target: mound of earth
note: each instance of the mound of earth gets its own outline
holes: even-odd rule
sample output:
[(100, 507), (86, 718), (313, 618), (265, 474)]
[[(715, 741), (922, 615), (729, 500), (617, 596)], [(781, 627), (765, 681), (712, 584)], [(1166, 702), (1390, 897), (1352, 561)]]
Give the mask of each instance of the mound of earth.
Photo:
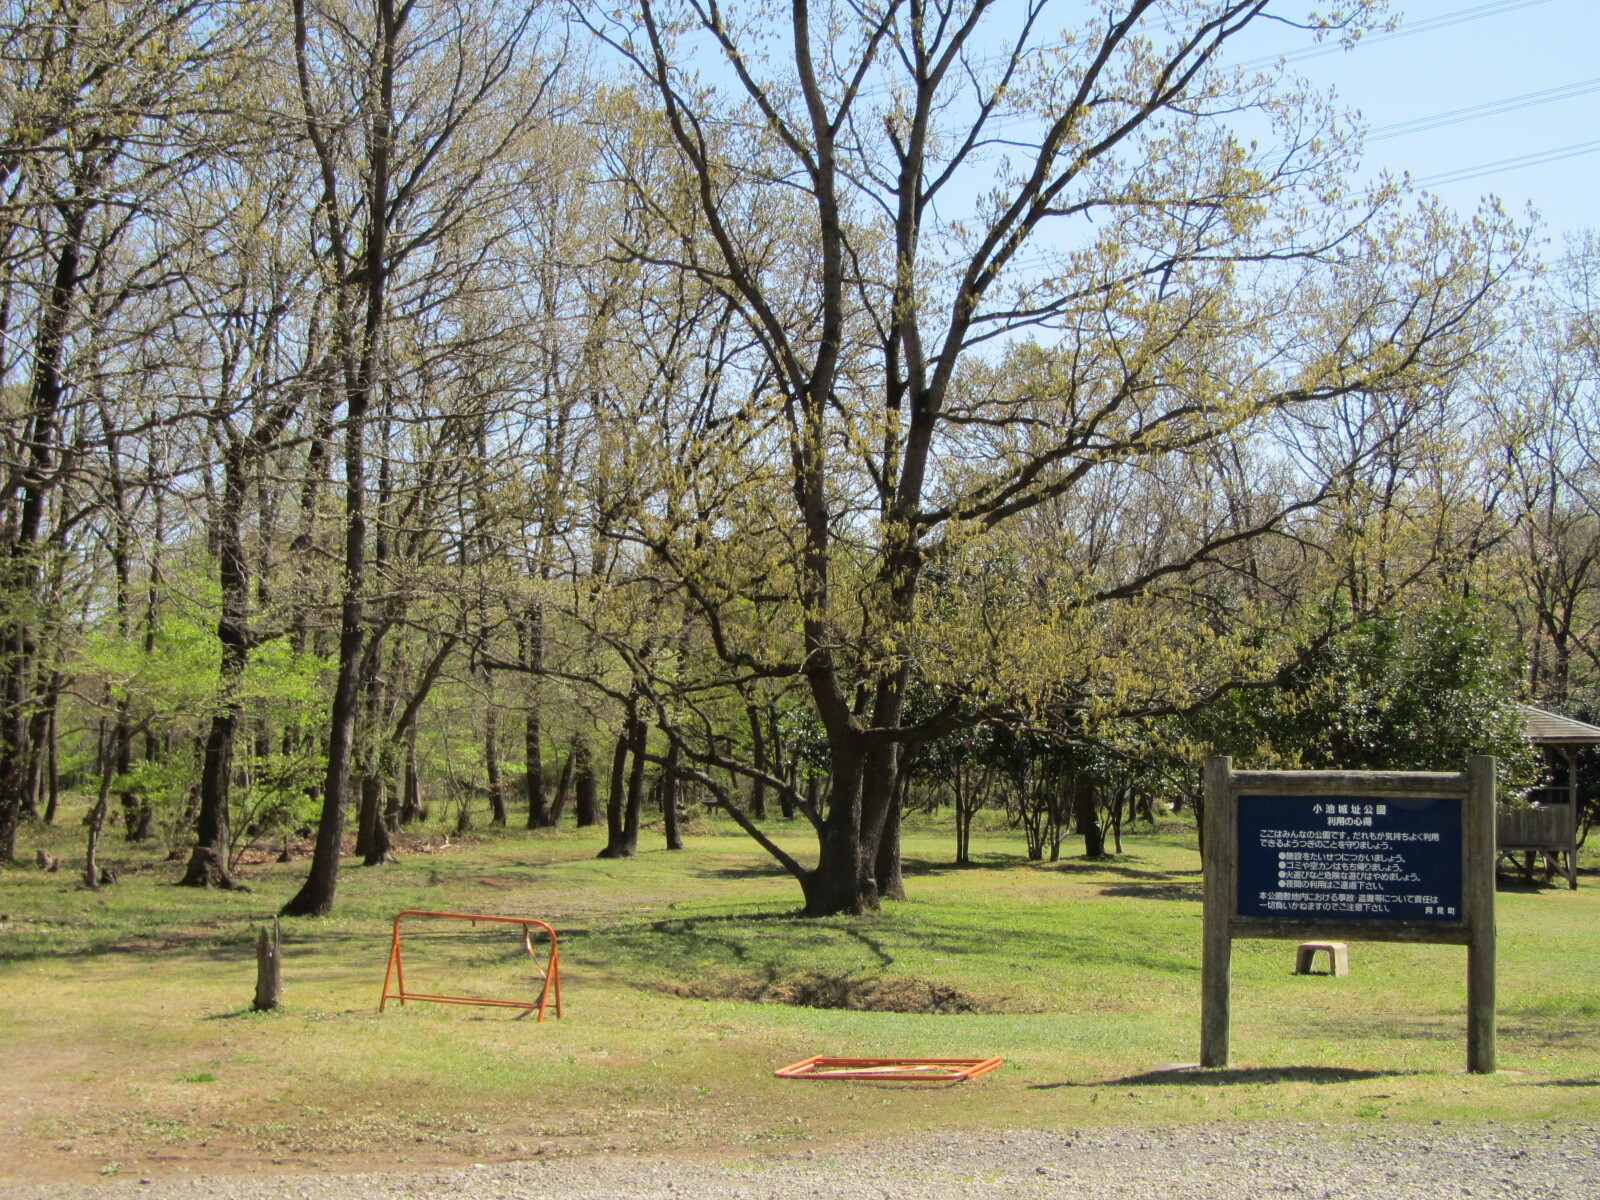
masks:
[(815, 971), (786, 975), (728, 977), (667, 986), (671, 994), (694, 999), (730, 999), (826, 1009), (931, 1014), (973, 1013), (986, 1010), (976, 999), (953, 986), (910, 976), (859, 976), (851, 972), (833, 973)]

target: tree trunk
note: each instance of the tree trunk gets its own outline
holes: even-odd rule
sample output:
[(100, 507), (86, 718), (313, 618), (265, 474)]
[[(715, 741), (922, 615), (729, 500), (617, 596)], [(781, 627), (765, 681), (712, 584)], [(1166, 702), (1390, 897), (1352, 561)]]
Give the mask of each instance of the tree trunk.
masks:
[(357, 810), (356, 835), (353, 850), (355, 855), (365, 859), (373, 840), (373, 827), (380, 822), (381, 786), (370, 770), (362, 770), (357, 777), (360, 781), (356, 791), (359, 799)]
[[(806, 915), (862, 914), (879, 907), (875, 879), (876, 851), (862, 863), (861, 829), (863, 775), (862, 756), (849, 746), (830, 747), (830, 807), (819, 836), (818, 864), (802, 882)], [(863, 876), (868, 880), (869, 888), (862, 888)]]
[(386, 855), (392, 850), (392, 835), (398, 830), (402, 808), (402, 788), (396, 787), (395, 772), (395, 746), (391, 740), (385, 746), (380, 759), (380, 770), (385, 796), (385, 801), (381, 823), (383, 827), (383, 839)]
[(35, 340), (33, 377), (29, 388), (25, 462), (20, 472), (20, 502), (9, 549), (0, 565), (0, 703), (0, 806), (0, 864), (15, 861), (15, 833), (21, 815), (27, 779), (27, 739), (34, 683), (34, 631), (29, 614), (36, 605), (40, 574), (39, 538), (49, 491), (55, 486), (52, 474), (64, 387), (61, 364), (76, 291), (81, 281), (79, 262), (88, 209), (80, 202), (68, 211), (50, 290), (41, 309)]
[(221, 653), (217, 702), (206, 740), (200, 787), (200, 806), (195, 847), (180, 885), (192, 887), (232, 887), (227, 865), (230, 843), (230, 796), (235, 742), (240, 711), (239, 691), (251, 648), (248, 620), (249, 575), (240, 531), (246, 487), (246, 457), (240, 444), (233, 443), (223, 457), (223, 488), (211, 524), (218, 548), (221, 607), (216, 631)]
[(577, 827), (593, 826), (599, 822), (600, 816), (597, 793), (597, 782), (593, 772), (591, 755), (588, 746), (580, 741), (574, 748), (573, 755), (577, 760), (575, 786), (575, 822)]
[[(59, 793), (59, 777), (57, 743), (57, 704), (53, 697), (47, 737), (47, 803), (44, 820), (47, 825), (53, 825), (57, 816)], [(149, 836), (149, 827), (152, 815), (150, 803), (147, 798), (142, 802), (139, 841)]]
[(885, 853), (892, 854), (895, 860), (892, 866), (879, 860), (891, 812), (899, 798), (899, 785), (903, 750), (896, 743), (868, 745), (862, 759), (858, 868), (859, 904), (864, 912), (876, 910), (882, 897), (878, 884), (880, 870), (886, 878), (900, 879), (897, 839)]
[[(141, 818), (142, 804), (139, 793), (125, 786), (119, 796), (126, 840), (130, 842), (141, 841), (144, 835)], [(121, 705), (119, 711), (116, 733), (116, 757), (118, 774), (125, 777), (132, 767), (132, 733), (128, 726), (126, 706)], [(42, 732), (43, 738), (48, 738), (50, 722), (47, 721)], [(48, 716), (53, 720), (53, 712)]]
[[(769, 731), (766, 747), (768, 759), (777, 767), (781, 767), (785, 759), (785, 748), (782, 739), (778, 715), (775, 706), (769, 710)], [(794, 802), (790, 790), (780, 790), (778, 794), (781, 816), (786, 821), (793, 820), (796, 814)], [(796, 765), (794, 760), (790, 758), (783, 772), (791, 790), (797, 784), (795, 775)]]
[[(363, 251), (357, 264), (361, 282), (354, 290), (342, 279), (334, 285), (346, 411), (344, 425), (345, 535), (338, 666), (331, 708), (323, 801), (311, 867), (302, 889), (283, 906), (282, 915), (324, 916), (332, 909), (336, 893), (365, 644), (366, 546), (366, 423), (377, 372), (389, 268), (387, 237), (391, 211), (389, 184), (396, 50), (409, 9), (381, 23), (381, 43), (374, 57), (373, 101), (367, 142), (370, 157), (361, 180), (368, 204)], [(342, 211), (335, 182), (335, 163), (323, 158), (324, 204), (329, 214)], [(304, 56), (306, 39), (304, 6), (295, 4), (296, 53)], [(309, 95), (301, 96), (308, 124), (315, 124), (315, 104)], [(364, 301), (358, 327), (352, 299)]]
[[(54, 670), (51, 675), (42, 703), (29, 721), (29, 779), (27, 787), (25, 812), (30, 820), (39, 817), (37, 805), (39, 796), (45, 798), (44, 823), (54, 824), (59, 786), (57, 770), (56, 723), (62, 679), (60, 670)], [(118, 723), (113, 736), (116, 752), (116, 770), (123, 774), (130, 769), (125, 704), (118, 707)]]
[(402, 825), (420, 820), (422, 816), (422, 806), (420, 796), (420, 786), (416, 762), (416, 730), (414, 726), (407, 729), (403, 772), (403, 796), (399, 818)]
[(891, 805), (879, 843), (875, 864), (875, 881), (878, 894), (882, 899), (901, 900), (905, 899), (900, 852), (900, 820), (904, 800), (903, 791), (898, 791)]
[(679, 748), (674, 742), (669, 748), (661, 784), (661, 797), (666, 845), (667, 850), (682, 850), (684, 846), (679, 826), (678, 787), (678, 765)]
[(631, 719), (617, 739), (614, 747), (609, 790), (606, 808), (607, 843), (598, 856), (604, 858), (617, 857), (623, 837), (623, 823), (624, 793), (629, 740), (632, 724)]
[[(164, 507), (162, 488), (154, 491), (153, 505), (154, 512), (147, 584), (145, 595), (142, 647), (146, 662), (154, 655), (163, 581), (158, 548), (163, 544), (165, 533)], [(149, 793), (140, 796), (139, 816), (135, 833), (129, 840), (147, 840), (153, 833), (153, 805)], [(144, 734), (144, 762), (155, 763), (164, 756), (165, 743), (147, 723)], [(56, 733), (56, 718), (53, 705), (50, 733), (51, 806), (53, 811), (57, 784)], [(158, 460), (156, 453), (152, 448), (149, 459), (151, 476), (156, 476)]]
[(215, 713), (204, 746), (195, 842), (185, 874), (179, 882), (180, 886), (232, 888), (234, 883), (226, 867), (230, 841), (228, 799), (236, 718), (232, 711)]
[(491, 692), (485, 711), (485, 763), (488, 795), (492, 826), (505, 827), (508, 817), (498, 757), (497, 735), (498, 731), (497, 716)]
[[(748, 705), (746, 712), (751, 737), (753, 765), (756, 770), (764, 772), (768, 769), (764, 733), (760, 713), (756, 706)], [(760, 819), (767, 818), (766, 789), (764, 781), (758, 778), (752, 781), (749, 804), (752, 815)]]
[(1042, 772), (1042, 788), (1047, 818), (1046, 828), (1049, 851), (1048, 862), (1059, 862), (1061, 842), (1070, 816), (1071, 803), (1069, 795), (1070, 784), (1061, 771), (1056, 769), (1050, 769)]
[(958, 765), (952, 773), (956, 843), (955, 865), (962, 866), (971, 864), (970, 849), (971, 825), (976, 811), (980, 785), (974, 778), (975, 772), (965, 766)]
[(86, 822), (88, 827), (84, 881), (86, 887), (94, 891), (100, 890), (100, 871), (97, 859), (98, 842), (107, 811), (112, 774), (111, 767), (112, 755), (107, 752), (102, 768), (96, 803), (91, 809)]
[(644, 720), (635, 716), (629, 748), (632, 760), (629, 776), (621, 852), (620, 857), (631, 857), (636, 856), (641, 822), (648, 733), (648, 726)]
[(527, 802), (527, 829), (547, 827), (554, 824), (555, 818), (547, 804), (542, 758), (542, 743), (541, 714), (536, 704), (529, 707), (526, 716), (524, 745), (525, 767), (525, 786)]
[[(25, 633), (8, 630), (0, 650), (5, 660), (3, 694), (0, 700), (0, 756), (0, 864), (15, 860), (15, 835), (22, 813), (22, 794), (25, 787), (24, 750), (27, 726), (24, 710), (25, 696), (24, 655)], [(12, 616), (11, 624), (21, 624), (22, 616)]]
[(387, 823), (389, 832), (396, 832), (399, 826), (421, 819), (422, 813), (416, 759), (417, 715), (436, 681), (439, 673), (458, 639), (454, 634), (443, 640), (434, 650), (380, 754), (380, 769), (386, 782), (393, 779), (393, 756), (397, 744), (404, 747), (403, 780), (398, 801), (390, 799), (394, 815)]
[(876, 906), (875, 893), (870, 906), (865, 902), (859, 887), (859, 846), (855, 837), (841, 831), (830, 831), (826, 825), (819, 841), (818, 864), (801, 883), (805, 901), (804, 916), (822, 916), (844, 914), (862, 915)]
[[(371, 645), (363, 669), (364, 725), (357, 731), (362, 744), (357, 757), (359, 775), (357, 832), (354, 851), (368, 865), (383, 861), (382, 853), (374, 860), (373, 850), (382, 822), (383, 781), (378, 763), (380, 735), (379, 731), (383, 718), (384, 677), (380, 644)], [(377, 556), (380, 571), (384, 555), (381, 551)]]
[[(44, 761), (43, 748), (48, 719), (45, 707), (41, 704), (30, 714), (27, 724), (26, 777), (21, 805), (21, 818), (32, 822), (39, 818), (38, 800), (42, 790)], [(118, 728), (124, 727), (125, 718), (120, 705), (117, 725), (113, 729), (111, 753), (115, 762), (120, 748), (117, 736)]]
[(362, 775), (359, 789), (360, 801), (356, 853), (363, 858), (363, 864), (369, 866), (382, 864), (389, 858), (390, 839), (383, 817), (383, 777), (376, 768)]
[[(643, 783), (648, 725), (635, 713), (630, 718), (623, 734), (618, 740), (613, 759), (610, 794), (607, 806), (608, 843), (597, 855), (602, 858), (622, 858), (636, 856), (643, 797)], [(627, 766), (631, 755), (631, 769)]]
[[(391, 835), (390, 824), (381, 813), (374, 824), (370, 846), (363, 860), (364, 866), (375, 866), (394, 860), (393, 841)], [(389, 807), (397, 811), (399, 806), (392, 800), (392, 782), (387, 773), (380, 771), (376, 778), (376, 790), (381, 794), (387, 792), (391, 796)]]
[(538, 605), (532, 605), (523, 624), (523, 649), (524, 661), (530, 673), (530, 697), (526, 713), (524, 741), (525, 785), (527, 804), (527, 829), (552, 826), (557, 818), (547, 807), (545, 782), (542, 758), (543, 731), (538, 672), (543, 666), (543, 613)]
[(1086, 779), (1078, 778), (1073, 781), (1073, 809), (1074, 821), (1085, 841), (1085, 857), (1092, 859), (1102, 858), (1105, 854), (1104, 832), (1099, 823), (1095, 789)]
[(556, 825), (564, 811), (568, 800), (575, 753), (569, 750), (558, 777), (555, 798), (550, 808), (548, 826)]
[[(643, 781), (648, 727), (636, 710), (630, 712), (629, 719), (614, 751), (611, 781), (612, 788), (607, 807), (608, 843), (598, 856), (610, 859), (636, 856), (643, 797)], [(631, 755), (631, 770), (627, 765)]]
[(347, 428), (347, 484), (345, 592), (341, 606), (339, 664), (331, 708), (327, 760), (320, 813), (311, 867), (303, 887), (280, 909), (283, 916), (323, 916), (331, 910), (335, 898), (343, 838), (364, 643), (364, 472), (358, 427)]

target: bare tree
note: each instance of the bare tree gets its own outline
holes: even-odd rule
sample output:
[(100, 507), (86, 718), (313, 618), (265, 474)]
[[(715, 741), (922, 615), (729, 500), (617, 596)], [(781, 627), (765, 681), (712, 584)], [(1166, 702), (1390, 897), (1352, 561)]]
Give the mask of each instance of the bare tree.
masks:
[(304, 130), (321, 184), (314, 217), (322, 281), (329, 294), (329, 353), (338, 371), (343, 407), (344, 526), (338, 669), (331, 708), (327, 766), (314, 856), (306, 884), (282, 908), (285, 915), (325, 915), (334, 901), (363, 670), (382, 631), (369, 629), (367, 422), (375, 394), (396, 371), (391, 327), (410, 302), (432, 312), (451, 270), (475, 277), (496, 239), (478, 239), (466, 261), (441, 253), (464, 226), (491, 229), (525, 166), (521, 156), (528, 132), (540, 122), (554, 68), (536, 53), (538, 31), (533, 8), (458, 0), (353, 2), (294, 0), (293, 44)]
[(7, 7), (9, 125), (0, 136), (0, 182), (11, 186), (11, 203), (0, 215), (0, 243), (25, 256), (32, 269), (8, 281), (5, 337), (26, 337), (27, 354), (7, 355), (5, 368), (25, 376), (27, 397), (4, 469), (0, 506), (5, 512), (0, 591), (0, 861), (12, 858), (16, 820), (27, 788), (31, 721), (42, 695), (34, 621), (49, 548), (43, 537), (50, 498), (87, 446), (72, 446), (63, 434), (102, 390), (95, 361), (139, 339), (119, 322), (171, 286), (172, 255), (194, 232), (162, 217), (176, 183), (220, 148), (211, 117), (218, 88), (225, 90), (252, 32), (249, 19), (219, 20), (221, 6), (208, 0), (84, 0), (66, 6), (18, 4)]

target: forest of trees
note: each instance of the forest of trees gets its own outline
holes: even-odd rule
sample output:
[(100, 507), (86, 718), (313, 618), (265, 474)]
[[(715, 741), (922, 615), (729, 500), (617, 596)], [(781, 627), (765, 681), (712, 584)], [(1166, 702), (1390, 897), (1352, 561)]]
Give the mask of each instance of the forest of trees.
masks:
[[(1038, 858), (1076, 828), (1090, 852), (1196, 787), (1196, 757), (1214, 749), (1253, 764), (1455, 768), (1467, 752), (1500, 753), (1513, 791), (1535, 782), (1518, 703), (1586, 716), (1600, 701), (1600, 470), (1596, 463), (1600, 239), (1553, 243), (1491, 204), (1462, 215), (1392, 179), (1358, 185), (1361, 124), (1278, 67), (1239, 68), (1234, 43), (1263, 21), (1292, 18), (1337, 41), (1377, 26), (1380, 5), (1355, 3), (1328, 20), (1271, 0), (626, 2), (617, 7), (493, 0), (5, 0), (0, 39), (0, 862), (70, 794), (89, 800), (86, 838), (164, 843), (190, 886), (233, 887), (245, 846), (309, 853), (306, 883), (285, 913), (328, 913), (343, 859), (380, 867), (414, 823), (606, 826), (605, 856), (632, 856), (647, 819), (680, 847), (680, 814), (715, 804), (793, 873), (810, 914), (864, 911), (899, 893), (900, 815), (938, 805), (953, 812), (958, 860), (981, 810), (1003, 811)], [(813, 866), (768, 837), (776, 822), (816, 833)]]

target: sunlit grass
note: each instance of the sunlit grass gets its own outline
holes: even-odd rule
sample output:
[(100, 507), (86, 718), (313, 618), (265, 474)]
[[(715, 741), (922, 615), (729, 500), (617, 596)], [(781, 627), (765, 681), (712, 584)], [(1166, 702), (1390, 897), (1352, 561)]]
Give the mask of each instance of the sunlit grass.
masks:
[[(993, 830), (974, 839), (979, 865), (953, 869), (947, 832), (913, 827), (905, 835), (908, 898), (867, 919), (800, 919), (796, 885), (739, 833), (704, 821), (684, 852), (666, 853), (655, 834), (635, 861), (598, 861), (595, 832), (496, 833), (370, 870), (347, 860), (334, 917), (284, 922), (285, 1009), (251, 1014), (255, 932), (301, 881), (305, 862), (250, 868), (251, 894), (202, 893), (170, 886), (179, 867), (109, 839), (122, 881), (96, 895), (70, 876), (17, 868), (0, 876), (0, 1054), (8, 1064), (4, 1174), (150, 1169), (200, 1162), (246, 1169), (257, 1163), (417, 1164), (608, 1148), (755, 1147), (935, 1128), (1252, 1118), (1348, 1121), (1479, 1117), (1593, 1119), (1600, 1107), (1600, 880), (1588, 858), (1582, 889), (1500, 893), (1501, 1075), (1464, 1076), (1464, 951), (1451, 946), (1355, 945), (1349, 978), (1292, 975), (1293, 946), (1263, 941), (1235, 944), (1235, 1071), (1201, 1080), (1148, 1074), (1153, 1067), (1197, 1057), (1200, 908), (1192, 829), (1177, 825), (1128, 839), (1124, 855), (1098, 863), (1027, 864), (1015, 835)], [(392, 914), (405, 907), (539, 915), (561, 931), (567, 1019), (539, 1024), (501, 1010), (419, 1005), (377, 1013)], [(534, 985), (518, 938), (504, 929), (429, 929), (406, 946), (412, 988), (489, 995), (531, 995)], [(694, 998), (806, 975), (918, 981), (960, 991), (978, 1011), (933, 1014), (853, 1011)], [(775, 1081), (771, 1070), (812, 1053), (1005, 1055), (1004, 1070), (958, 1088)], [(54, 830), (28, 829), (22, 847), (81, 857), (81, 829), (68, 819)], [(804, 827), (771, 823), (788, 847), (808, 850)]]

